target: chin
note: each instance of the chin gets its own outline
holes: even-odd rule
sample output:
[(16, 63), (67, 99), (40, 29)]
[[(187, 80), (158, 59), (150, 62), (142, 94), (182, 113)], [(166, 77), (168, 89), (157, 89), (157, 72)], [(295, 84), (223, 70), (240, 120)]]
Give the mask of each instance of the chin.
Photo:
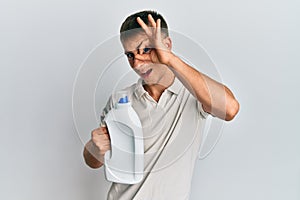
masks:
[(158, 82), (150, 78), (143, 78), (145, 79), (142, 78), (145, 84), (149, 85), (153, 85), (158, 83)]

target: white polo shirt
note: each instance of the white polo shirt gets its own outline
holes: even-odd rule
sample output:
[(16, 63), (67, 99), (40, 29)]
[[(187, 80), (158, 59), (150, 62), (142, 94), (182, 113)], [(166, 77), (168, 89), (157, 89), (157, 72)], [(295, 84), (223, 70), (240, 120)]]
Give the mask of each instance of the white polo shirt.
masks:
[[(176, 77), (173, 84), (163, 92), (158, 102), (153, 99), (143, 87), (143, 82), (140, 78), (138, 82), (125, 89), (128, 93), (131, 100), (132, 106), (137, 113), (141, 121), (144, 135), (144, 178), (140, 183), (131, 185), (117, 183), (113, 183), (107, 195), (107, 200), (180, 200), (184, 200), (189, 199), (192, 178), (194, 166), (198, 153), (201, 142), (203, 127), (208, 114), (202, 109), (202, 105), (183, 85)], [(102, 121), (107, 113), (112, 107), (111, 97), (101, 116)]]

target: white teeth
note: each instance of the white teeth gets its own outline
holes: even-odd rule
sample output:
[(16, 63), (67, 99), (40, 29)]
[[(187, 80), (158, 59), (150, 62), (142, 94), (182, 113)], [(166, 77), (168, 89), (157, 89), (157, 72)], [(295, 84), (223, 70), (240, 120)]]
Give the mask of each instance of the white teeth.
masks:
[(152, 69), (149, 69), (145, 72), (143, 72), (139, 73), (143, 76), (146, 76), (148, 74), (152, 71)]
[(141, 73), (142, 74), (146, 74), (149, 70), (146, 71)]

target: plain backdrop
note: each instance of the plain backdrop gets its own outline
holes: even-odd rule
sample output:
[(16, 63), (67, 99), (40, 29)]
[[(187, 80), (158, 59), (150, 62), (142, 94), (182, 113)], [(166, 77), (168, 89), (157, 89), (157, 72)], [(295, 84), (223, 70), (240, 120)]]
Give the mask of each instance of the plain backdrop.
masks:
[[(1, 135), (0, 158), (0, 199), (13, 200), (53, 200), (104, 200), (109, 186), (103, 175), (103, 169), (93, 170), (87, 167), (83, 161), (82, 154), (84, 140), (79, 135), (73, 119), (72, 102), (73, 88), (78, 71), (92, 49), (118, 33), (121, 23), (127, 15), (142, 9), (154, 9), (162, 13), (168, 21), (170, 28), (184, 34), (203, 46), (216, 65), (224, 83), (233, 91), (242, 106), (238, 115), (232, 122), (225, 123), (220, 141), (212, 153), (205, 159), (196, 161), (191, 194), (191, 200), (242, 200), (300, 200), (300, 151), (299, 110), (300, 24), (300, 2), (295, 0), (265, 0), (241, 1), (235, 0), (223, 1), (219, 0), (205, 1), (139, 1), (51, 0), (37, 1), (0, 0), (0, 131)], [(87, 120), (87, 126), (86, 139), (97, 125), (94, 121)]]

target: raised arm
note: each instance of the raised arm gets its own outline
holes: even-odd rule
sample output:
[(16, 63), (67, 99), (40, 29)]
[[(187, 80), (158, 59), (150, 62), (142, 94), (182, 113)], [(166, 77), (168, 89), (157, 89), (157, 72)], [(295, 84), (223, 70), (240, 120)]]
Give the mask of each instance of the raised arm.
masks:
[(147, 35), (152, 46), (154, 50), (151, 52), (151, 56), (152, 62), (157, 63), (161, 63), (167, 65), (174, 73), (177, 77), (184, 85), (197, 99), (202, 105), (204, 110), (212, 115), (224, 120), (229, 121), (235, 117), (239, 110), (239, 104), (232, 93), (229, 88), (222, 84), (216, 81), (192, 67), (186, 63), (173, 53), (171, 51), (172, 43), (170, 37), (164, 37), (161, 31), (160, 18), (155, 22), (150, 14), (148, 17), (150, 23), (150, 27), (143, 22), (140, 18), (137, 18), (137, 21), (141, 26)]
[(187, 64), (179, 58), (173, 54), (173, 57), (168, 65), (170, 66), (176, 75), (190, 92), (201, 102), (204, 110), (209, 113), (219, 118), (229, 121), (235, 117), (239, 110), (239, 104), (232, 93), (229, 88), (195, 69)]

